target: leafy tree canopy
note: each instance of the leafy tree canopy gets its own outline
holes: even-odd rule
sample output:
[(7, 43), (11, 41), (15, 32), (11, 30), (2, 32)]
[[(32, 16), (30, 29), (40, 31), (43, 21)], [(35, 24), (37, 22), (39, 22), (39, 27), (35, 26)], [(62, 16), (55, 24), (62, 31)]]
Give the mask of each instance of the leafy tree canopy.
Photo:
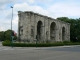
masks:
[[(11, 30), (7, 30), (5, 31), (1, 31), (0, 34), (0, 41), (9, 40), (11, 40)], [(15, 41), (17, 39), (17, 35), (15, 35), (14, 38)]]

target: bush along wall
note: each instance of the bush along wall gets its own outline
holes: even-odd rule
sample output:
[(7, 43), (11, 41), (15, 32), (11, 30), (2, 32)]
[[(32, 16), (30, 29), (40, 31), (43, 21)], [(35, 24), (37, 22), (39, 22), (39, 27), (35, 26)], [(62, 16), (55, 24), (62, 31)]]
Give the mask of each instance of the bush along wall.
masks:
[(11, 42), (9, 40), (5, 40), (3, 43), (2, 41), (2, 45), (5, 46), (10, 46)]
[(36, 43), (38, 44), (34, 43), (12, 43), (9, 41), (5, 41), (1, 43), (3, 44), (1, 45), (5, 46), (9, 46), (20, 47), (45, 47), (58, 46), (71, 45), (80, 45), (80, 43), (78, 42), (72, 43), (74, 42), (61, 42), (49, 43)]

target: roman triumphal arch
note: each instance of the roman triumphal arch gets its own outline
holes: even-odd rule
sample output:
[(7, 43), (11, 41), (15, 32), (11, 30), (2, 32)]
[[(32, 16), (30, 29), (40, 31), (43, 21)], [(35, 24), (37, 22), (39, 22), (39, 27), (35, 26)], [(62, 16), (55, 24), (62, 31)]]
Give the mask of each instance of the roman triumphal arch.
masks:
[(70, 41), (70, 24), (56, 19), (54, 19), (50, 17), (46, 16), (36, 13), (29, 11), (21, 12), (23, 11), (18, 11), (19, 22), (18, 23), (18, 36), (19, 40), (29, 42), (35, 42), (35, 41), (37, 37), (37, 41), (40, 42), (50, 42), (65, 41)]

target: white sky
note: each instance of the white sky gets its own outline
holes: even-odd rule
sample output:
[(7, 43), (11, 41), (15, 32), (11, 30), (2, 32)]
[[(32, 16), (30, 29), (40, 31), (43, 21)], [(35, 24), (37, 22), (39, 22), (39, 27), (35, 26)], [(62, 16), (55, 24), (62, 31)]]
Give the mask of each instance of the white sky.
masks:
[(16, 11), (31, 11), (39, 13), (43, 15), (45, 15), (53, 18), (62, 17), (76, 18), (80, 18), (80, 0), (0, 0), (0, 31), (4, 31), (10, 29), (11, 29), (11, 19), (12, 9), (9, 7), (11, 6), (15, 7), (13, 9), (13, 14), (14, 12), (13, 17), (13, 30), (17, 32), (18, 30), (18, 15), (17, 17), (18, 12)]

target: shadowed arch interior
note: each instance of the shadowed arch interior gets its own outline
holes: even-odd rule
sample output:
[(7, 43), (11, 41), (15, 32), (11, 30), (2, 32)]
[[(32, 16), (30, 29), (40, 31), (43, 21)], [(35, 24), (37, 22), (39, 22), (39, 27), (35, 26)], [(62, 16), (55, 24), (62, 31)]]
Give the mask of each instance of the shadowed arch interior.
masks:
[(42, 21), (38, 21), (37, 26), (37, 34), (39, 41), (41, 39), (42, 27)]
[(62, 27), (62, 39), (64, 42), (65, 38), (65, 27)]
[(52, 22), (50, 26), (50, 39), (54, 41), (55, 41), (55, 37), (56, 33), (55, 35), (56, 31), (56, 23), (54, 22)]

